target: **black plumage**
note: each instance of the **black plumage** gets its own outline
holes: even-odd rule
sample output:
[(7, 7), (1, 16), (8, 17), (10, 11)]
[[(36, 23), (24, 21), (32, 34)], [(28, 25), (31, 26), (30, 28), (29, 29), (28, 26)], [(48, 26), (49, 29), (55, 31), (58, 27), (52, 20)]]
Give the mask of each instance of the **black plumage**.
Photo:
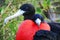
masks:
[(39, 30), (39, 32), (38, 30), (34, 36), (34, 40), (57, 40), (57, 34), (51, 31)]
[(54, 23), (50, 22), (52, 23), (47, 23), (50, 25), (51, 29), (51, 31), (57, 34), (57, 40), (60, 40), (60, 23)]

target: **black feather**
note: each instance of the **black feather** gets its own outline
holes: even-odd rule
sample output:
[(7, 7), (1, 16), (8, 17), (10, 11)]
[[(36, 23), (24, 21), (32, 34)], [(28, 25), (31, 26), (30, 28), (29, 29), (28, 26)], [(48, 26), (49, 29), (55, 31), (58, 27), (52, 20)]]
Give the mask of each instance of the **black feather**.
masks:
[(50, 31), (40, 30), (36, 32), (34, 36), (34, 39), (32, 40), (57, 40), (57, 34), (53, 32)]

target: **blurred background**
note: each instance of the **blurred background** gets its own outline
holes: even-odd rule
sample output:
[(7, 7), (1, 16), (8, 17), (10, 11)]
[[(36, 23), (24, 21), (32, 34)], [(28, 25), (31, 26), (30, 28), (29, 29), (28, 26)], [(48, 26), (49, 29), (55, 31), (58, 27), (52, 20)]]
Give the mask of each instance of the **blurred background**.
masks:
[(9, 16), (14, 14), (19, 8), (22, 4), (29, 3), (33, 5), (34, 5), (35, 9), (36, 9), (36, 13), (43, 15), (43, 17), (44, 17), (46, 22), (53, 22), (51, 21), (56, 22), (60, 22), (60, 0), (0, 0), (0, 40), (15, 40), (16, 32), (18, 28), (18, 27), (23, 20), (23, 18), (25, 17), (21, 16), (17, 18), (15, 18), (9, 21), (8, 24), (4, 25), (3, 23), (5, 18)]

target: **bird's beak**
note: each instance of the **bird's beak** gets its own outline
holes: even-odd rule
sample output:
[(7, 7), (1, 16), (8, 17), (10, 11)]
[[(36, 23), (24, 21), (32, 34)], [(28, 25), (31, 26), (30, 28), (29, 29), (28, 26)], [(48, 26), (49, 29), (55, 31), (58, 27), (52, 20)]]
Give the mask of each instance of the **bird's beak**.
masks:
[(38, 17), (35, 21), (35, 22), (39, 27), (41, 23), (41, 21)]
[(22, 14), (26, 12), (22, 10), (18, 10), (15, 14), (6, 18), (5, 17), (4, 23), (7, 23), (8, 21), (21, 15), (24, 15)]

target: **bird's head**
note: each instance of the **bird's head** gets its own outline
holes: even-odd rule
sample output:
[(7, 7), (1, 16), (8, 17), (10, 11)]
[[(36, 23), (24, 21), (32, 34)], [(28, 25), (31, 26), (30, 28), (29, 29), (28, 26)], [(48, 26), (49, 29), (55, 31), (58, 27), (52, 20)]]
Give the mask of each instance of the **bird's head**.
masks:
[(5, 17), (4, 23), (6, 23), (10, 20), (19, 16), (22, 15), (24, 16), (24, 19), (31, 19), (31, 18), (35, 13), (35, 9), (33, 5), (31, 4), (23, 4), (15, 14), (6, 18)]
[(44, 22), (44, 17), (42, 15), (36, 14), (35, 14), (32, 19), (37, 25), (40, 25), (41, 22)]

